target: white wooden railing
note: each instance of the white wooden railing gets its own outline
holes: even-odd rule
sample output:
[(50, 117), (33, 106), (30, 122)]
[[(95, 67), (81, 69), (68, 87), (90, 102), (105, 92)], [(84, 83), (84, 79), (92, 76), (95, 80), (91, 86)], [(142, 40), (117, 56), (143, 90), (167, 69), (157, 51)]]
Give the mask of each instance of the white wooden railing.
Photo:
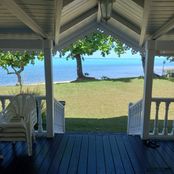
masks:
[[(165, 139), (169, 140), (170, 139), (174, 139), (174, 114), (173, 116), (173, 120), (171, 120), (170, 121), (172, 121), (172, 126), (169, 127), (169, 114), (170, 106), (172, 102), (174, 105), (174, 98), (152, 98), (151, 102), (151, 106), (153, 104), (155, 104), (155, 112), (154, 119), (151, 120), (154, 120), (151, 133), (149, 130), (149, 134), (148, 138), (151, 139)], [(141, 100), (134, 104), (130, 103), (129, 105), (128, 118), (128, 134), (135, 135), (135, 134), (140, 135), (141, 135), (143, 130), (142, 127), (143, 120), (142, 115), (142, 100)], [(163, 104), (165, 112), (164, 111), (164, 116), (162, 120), (160, 119), (163, 123), (163, 126), (161, 131), (159, 131), (159, 113), (160, 107)], [(149, 128), (150, 126), (150, 121), (151, 117), (150, 115), (149, 124)]]
[(54, 132), (57, 133), (64, 133), (65, 131), (65, 121), (64, 112), (64, 108), (65, 102), (63, 101), (57, 101), (55, 98), (54, 100)]
[[(171, 120), (170, 121), (172, 121), (172, 126), (169, 127), (169, 118), (170, 105), (173, 103), (174, 103), (174, 98), (152, 98), (152, 103), (156, 104), (155, 105), (155, 116), (153, 126), (153, 131), (149, 133), (149, 137), (151, 138), (160, 139), (174, 139), (174, 116), (173, 114), (173, 119)], [(163, 123), (163, 125), (161, 131), (159, 131), (159, 114), (160, 107), (163, 103), (164, 109), (165, 111), (163, 115), (163, 119), (162, 120), (160, 119)]]
[(129, 104), (128, 115), (128, 119), (127, 130), (128, 134), (137, 135), (141, 134), (142, 128), (141, 124), (142, 122), (142, 99), (140, 100), (136, 103), (135, 104), (131, 103)]
[[(55, 98), (54, 100), (54, 132), (57, 133), (61, 133), (65, 132), (65, 127), (64, 112), (64, 108), (65, 102), (63, 101), (57, 101)], [(37, 111), (38, 121), (36, 130), (35, 130), (38, 136), (42, 136), (46, 135), (47, 131), (46, 130), (47, 121), (44, 122), (43, 120), (42, 111), (43, 107), (47, 107), (43, 105), (46, 100), (46, 97), (44, 96), (36, 96)], [(0, 97), (1, 109), (3, 110), (14, 96), (15, 95), (0, 95)], [(47, 120), (46, 118), (44, 119)], [(46, 112), (44, 113), (46, 114)], [(46, 115), (44, 116), (46, 117)]]

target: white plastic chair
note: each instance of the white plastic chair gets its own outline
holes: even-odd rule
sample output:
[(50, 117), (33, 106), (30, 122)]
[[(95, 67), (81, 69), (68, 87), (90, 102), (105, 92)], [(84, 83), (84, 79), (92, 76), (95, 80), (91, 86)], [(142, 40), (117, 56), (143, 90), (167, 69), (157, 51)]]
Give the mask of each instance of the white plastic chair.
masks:
[(33, 95), (29, 94), (19, 94), (14, 97), (10, 102), (8, 106), (0, 113), (0, 141), (13, 141), (11, 142), (20, 141), (26, 141), (27, 143), (28, 155), (31, 156), (32, 154), (32, 140), (33, 136), (35, 139), (34, 130), (34, 126), (37, 122), (37, 118), (36, 101)]

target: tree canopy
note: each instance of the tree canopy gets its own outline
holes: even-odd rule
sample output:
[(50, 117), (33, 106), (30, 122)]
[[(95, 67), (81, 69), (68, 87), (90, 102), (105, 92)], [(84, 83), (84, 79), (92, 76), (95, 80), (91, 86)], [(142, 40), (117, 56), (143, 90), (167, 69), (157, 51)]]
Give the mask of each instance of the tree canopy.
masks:
[(74, 43), (68, 46), (68, 47), (61, 50), (61, 56), (65, 56), (67, 52), (68, 53), (69, 53), (66, 58), (71, 58), (76, 59), (77, 65), (77, 80), (80, 80), (86, 78), (83, 74), (82, 63), (81, 59), (82, 59), (84, 55), (92, 55), (94, 52), (99, 51), (100, 51), (102, 56), (104, 57), (109, 54), (110, 54), (111, 50), (114, 50), (116, 54), (120, 57), (121, 54), (126, 53), (124, 52), (130, 48), (117, 39), (109, 35), (104, 34), (102, 31), (97, 31), (99, 32), (90, 33), (92, 34), (86, 36), (82, 39), (78, 40)]
[(61, 54), (64, 55), (66, 54), (64, 53), (70, 52), (70, 53), (67, 58), (75, 58), (76, 55), (79, 54), (82, 56), (85, 55), (92, 55), (94, 52), (99, 51), (100, 51), (102, 56), (104, 57), (110, 53), (110, 51), (114, 49), (115, 53), (119, 56), (124, 53), (129, 48), (117, 39), (111, 36), (112, 35), (107, 35), (102, 32), (95, 32), (91, 34), (86, 36), (82, 39), (78, 40), (77, 41), (66, 48), (61, 50)]
[[(21, 87), (22, 85), (21, 72), (24, 71), (25, 66), (29, 64), (35, 64), (36, 54), (35, 52), (26, 52), (28, 51), (21, 52), (17, 51), (13, 52), (9, 51), (0, 51), (0, 65), (5, 71), (6, 69), (7, 74), (15, 74), (17, 76), (18, 80), (18, 81), (17, 85), (18, 83)], [(37, 57), (39, 60), (43, 60), (43, 55), (41, 51), (37, 56)]]

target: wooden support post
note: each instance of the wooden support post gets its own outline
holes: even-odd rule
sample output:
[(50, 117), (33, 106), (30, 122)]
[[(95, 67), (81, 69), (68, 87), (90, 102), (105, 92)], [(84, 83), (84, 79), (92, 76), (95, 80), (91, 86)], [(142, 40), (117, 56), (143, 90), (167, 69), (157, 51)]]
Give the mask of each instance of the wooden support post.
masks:
[(45, 70), (45, 82), (46, 94), (46, 121), (47, 137), (54, 137), (54, 105), (53, 88), (53, 84), (52, 67), (52, 41), (50, 40), (44, 40), (43, 43), (44, 56)]
[(151, 108), (152, 89), (153, 79), (153, 69), (154, 65), (155, 47), (155, 42), (154, 40), (150, 40), (146, 42), (146, 53), (145, 68), (144, 85), (143, 105), (142, 116), (142, 131), (141, 138), (144, 139), (148, 139), (149, 131), (150, 114)]

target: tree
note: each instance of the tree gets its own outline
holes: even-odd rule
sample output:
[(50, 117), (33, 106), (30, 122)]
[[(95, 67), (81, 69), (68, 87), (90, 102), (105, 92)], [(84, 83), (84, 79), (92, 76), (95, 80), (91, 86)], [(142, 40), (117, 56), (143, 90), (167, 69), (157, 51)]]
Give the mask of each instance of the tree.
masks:
[(174, 57), (172, 56), (168, 57), (165, 59), (168, 60), (170, 62), (174, 62)]
[[(6, 51), (8, 52), (2, 51), (0, 51), (0, 65), (5, 71), (6, 69), (7, 74), (15, 74), (17, 77), (17, 84), (15, 84), (20, 86), (20, 90), (22, 90), (22, 79), (21, 74), (24, 70), (25, 66), (29, 65), (27, 64), (33, 64), (34, 66), (35, 62), (36, 54), (34, 52), (30, 53), (26, 51), (22, 52), (17, 52), (19, 51), (14, 52)], [(43, 54), (41, 53), (39, 53), (37, 57), (39, 60), (43, 60)]]
[(71, 58), (76, 60), (77, 70), (77, 80), (81, 80), (88, 77), (84, 76), (82, 65), (82, 60), (85, 58), (82, 56), (87, 55), (92, 55), (96, 50), (100, 51), (102, 56), (104, 57), (109, 54), (112, 49), (114, 49), (115, 53), (120, 57), (121, 54), (125, 53), (126, 50), (129, 49), (129, 48), (117, 39), (109, 35), (107, 35), (100, 31), (92, 33), (89, 35), (84, 37), (84, 38), (77, 41), (61, 51), (61, 56), (63, 56), (67, 54), (65, 53), (69, 53), (67, 57), (65, 58)]

